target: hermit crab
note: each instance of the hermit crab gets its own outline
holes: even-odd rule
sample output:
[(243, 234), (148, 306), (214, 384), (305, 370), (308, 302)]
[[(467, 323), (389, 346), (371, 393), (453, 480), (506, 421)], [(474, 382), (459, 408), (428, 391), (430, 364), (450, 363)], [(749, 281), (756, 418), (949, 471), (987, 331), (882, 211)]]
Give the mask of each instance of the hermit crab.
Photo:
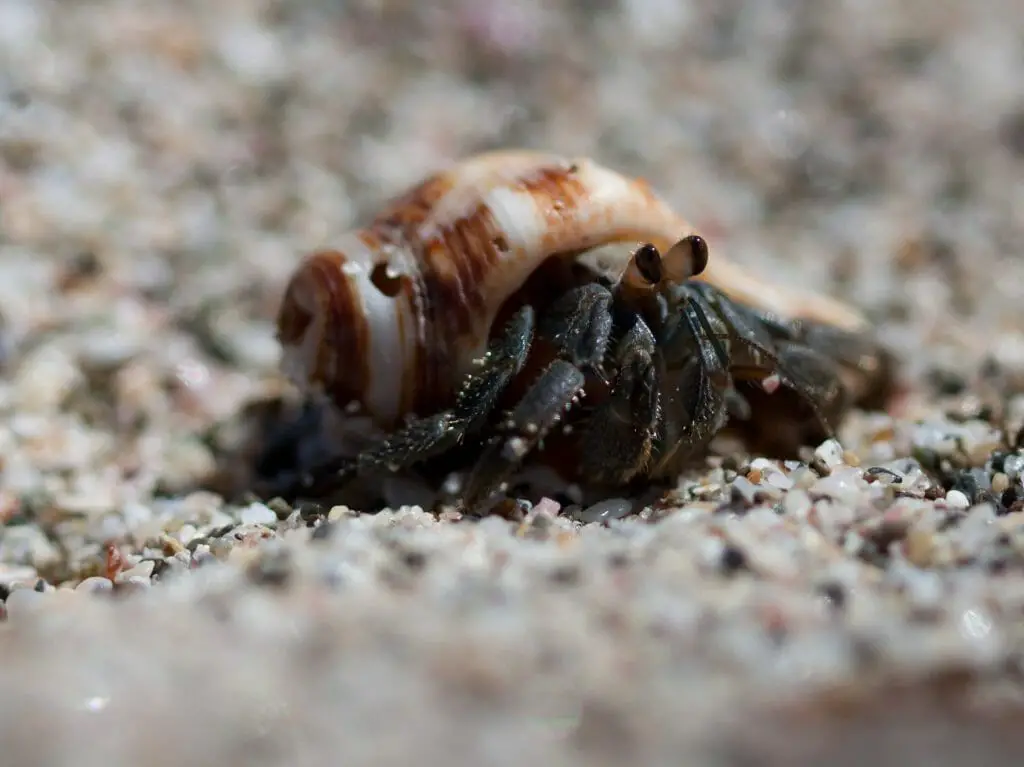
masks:
[[(627, 178), (593, 161), (527, 151), (501, 151), (474, 156), (430, 177), (387, 204), (368, 224), (302, 261), (287, 285), (277, 321), (284, 373), (304, 391), (368, 417), (382, 430), (380, 439), (363, 449), (298, 474), (277, 491), (289, 496), (319, 494), (358, 475), (395, 471), (467, 445), (472, 446), (471, 472), (460, 493), (464, 510), (482, 510), (524, 462), (539, 451), (564, 473), (601, 488), (672, 477), (728, 424), (767, 443), (806, 440), (808, 422), (827, 436), (850, 405), (876, 400), (889, 382), (890, 361), (857, 311), (833, 299), (793, 291), (766, 282), (710, 251), (707, 242), (642, 180)], [(614, 244), (624, 246), (601, 265), (586, 261), (587, 254)]]

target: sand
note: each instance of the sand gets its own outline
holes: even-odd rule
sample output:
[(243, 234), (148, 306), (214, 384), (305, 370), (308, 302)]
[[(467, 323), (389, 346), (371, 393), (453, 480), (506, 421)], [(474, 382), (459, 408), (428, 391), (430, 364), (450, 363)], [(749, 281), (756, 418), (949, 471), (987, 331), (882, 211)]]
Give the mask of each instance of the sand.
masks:
[[(790, 2), (758, 0), (539, 4), (463, 0), (440, 7), (411, 3), (0, 0), (0, 624), (0, 750), (5, 765), (619, 765), (1010, 764), (1023, 758), (1021, 666), (1024, 598), (1024, 321), (1024, 196), (1023, 1)], [(808, 460), (786, 463), (755, 455), (716, 456), (681, 479), (673, 501), (585, 524), (557, 503), (539, 502), (522, 521), (458, 522), (409, 505), (373, 515), (342, 506), (317, 514), (238, 497), (239, 452), (263, 403), (291, 395), (278, 372), (273, 323), (284, 282), (299, 258), (367, 218), (381, 201), (447, 162), (485, 149), (520, 146), (583, 155), (647, 180), (730, 257), (767, 278), (845, 299), (864, 311), (897, 358), (904, 395), (886, 412), (855, 412)]]

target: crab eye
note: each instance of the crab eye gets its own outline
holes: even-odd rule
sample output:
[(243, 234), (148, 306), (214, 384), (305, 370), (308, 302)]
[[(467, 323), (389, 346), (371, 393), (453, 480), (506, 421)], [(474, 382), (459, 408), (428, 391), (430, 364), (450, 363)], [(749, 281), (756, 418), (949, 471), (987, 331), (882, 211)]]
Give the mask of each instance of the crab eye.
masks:
[(693, 276), (699, 275), (706, 269), (709, 258), (709, 248), (704, 238), (698, 235), (691, 235), (684, 240), (689, 244), (692, 257), (692, 272)]
[(664, 276), (674, 282), (684, 282), (689, 279), (700, 274), (706, 269), (709, 257), (708, 246), (704, 238), (698, 235), (689, 235), (679, 241), (666, 252), (663, 259), (663, 268)]
[(634, 255), (634, 261), (640, 273), (644, 280), (653, 285), (658, 284), (662, 278), (662, 260), (660, 252), (653, 244), (648, 243), (641, 246)]

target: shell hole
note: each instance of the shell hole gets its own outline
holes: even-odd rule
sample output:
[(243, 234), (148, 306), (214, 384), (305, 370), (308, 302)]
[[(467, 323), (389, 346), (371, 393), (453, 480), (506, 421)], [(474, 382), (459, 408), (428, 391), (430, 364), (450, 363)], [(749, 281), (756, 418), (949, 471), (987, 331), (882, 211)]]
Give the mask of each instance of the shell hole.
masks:
[(401, 290), (402, 286), (402, 281), (401, 277), (389, 272), (387, 263), (379, 263), (373, 269), (370, 276), (372, 284), (384, 295), (390, 298), (397, 296)]

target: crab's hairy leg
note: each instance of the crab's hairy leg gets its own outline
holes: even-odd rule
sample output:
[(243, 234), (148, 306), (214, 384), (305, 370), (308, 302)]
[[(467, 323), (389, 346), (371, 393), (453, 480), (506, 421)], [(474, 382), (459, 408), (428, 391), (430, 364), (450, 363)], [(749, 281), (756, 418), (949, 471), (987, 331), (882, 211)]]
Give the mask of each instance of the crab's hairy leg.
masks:
[(359, 455), (358, 462), (361, 473), (383, 467), (394, 471), (433, 456), (455, 446), (484, 423), (512, 378), (521, 371), (527, 359), (534, 335), (535, 313), (531, 306), (525, 305), (511, 318), (502, 334), (491, 345), (482, 361), (479, 369), (468, 375), (452, 409), (415, 420), (388, 438), (380, 445)]
[(713, 311), (725, 322), (736, 343), (744, 348), (745, 354), (734, 356), (733, 367), (763, 370), (765, 378), (773, 373), (777, 374), (781, 382), (798, 393), (807, 403), (822, 426), (829, 434), (833, 433), (833, 416), (844, 404), (845, 395), (838, 369), (824, 352), (816, 350), (800, 342), (801, 327), (799, 323), (787, 324), (774, 316), (739, 306), (725, 296), (706, 288), (699, 288), (695, 299), (705, 311)]
[(727, 418), (732, 381), (729, 371), (730, 360), (724, 347), (716, 337), (704, 309), (697, 301), (686, 300), (681, 307), (679, 321), (667, 343), (693, 351), (665, 377), (665, 410), (655, 444), (657, 458), (651, 476), (659, 477), (676, 472), (684, 462), (707, 446), (724, 424)]
[(591, 283), (571, 290), (551, 305), (539, 322), (538, 335), (556, 346), (559, 357), (567, 360), (580, 369), (591, 370), (604, 377), (603, 363), (613, 328), (611, 308), (613, 297), (611, 291), (599, 284)]
[(830, 435), (834, 435), (836, 415), (848, 406), (848, 397), (837, 366), (826, 356), (803, 344), (782, 342), (776, 344), (778, 351), (778, 367), (781, 379), (802, 396), (808, 403), (823, 427)]
[(582, 445), (581, 474), (594, 484), (623, 485), (648, 468), (661, 417), (660, 392), (656, 361), (657, 350), (655, 338), (645, 323), (638, 318), (619, 343), (615, 353), (617, 372), (608, 400), (596, 409), (588, 420)]
[[(743, 346), (747, 356), (752, 357), (755, 365), (759, 362), (771, 366), (775, 361), (775, 342), (776, 338), (770, 330), (781, 332), (785, 329), (783, 325), (770, 324), (773, 320), (770, 315), (762, 316), (746, 307), (737, 304), (711, 286), (695, 283), (690, 291), (691, 299), (699, 305), (704, 316), (715, 316), (724, 332), (728, 333), (731, 339)], [(733, 360), (731, 364), (736, 364), (738, 360)]]
[(896, 385), (895, 356), (872, 334), (851, 332), (816, 322), (804, 321), (796, 324), (795, 341), (815, 351), (836, 364), (846, 390), (847, 405), (855, 404), (870, 409), (883, 408)]
[[(821, 395), (829, 400), (824, 409), (836, 412), (855, 404), (871, 409), (883, 407), (895, 385), (895, 364), (893, 354), (871, 333), (855, 332), (809, 320), (785, 320), (774, 315), (751, 307), (743, 307), (743, 311), (764, 327), (776, 340), (776, 346), (799, 345), (805, 353), (796, 352), (786, 364), (794, 368), (802, 368), (811, 374), (809, 378), (805, 375), (806, 382), (826, 389)], [(805, 352), (813, 352), (816, 356), (812, 361)], [(834, 389), (837, 385), (842, 387), (841, 392)], [(816, 368), (812, 374), (809, 369), (812, 365)]]
[(583, 392), (585, 376), (578, 368), (566, 360), (555, 359), (531, 386), (503, 423), (498, 426), (498, 435), (487, 444), (468, 478), (462, 494), (462, 507), (469, 513), (477, 513), (522, 463), (527, 454), (539, 444), (551, 429), (561, 421), (564, 415), (579, 399)]
[(527, 304), (512, 316), (501, 335), (492, 342), (478, 369), (468, 375), (453, 407), (434, 415), (413, 420), (378, 444), (351, 458), (338, 458), (315, 467), (299, 478), (287, 494), (293, 496), (304, 493), (316, 496), (326, 494), (350, 481), (357, 475), (384, 469), (395, 471), (436, 455), (458, 444), (482, 425), (511, 379), (521, 370), (528, 356), (535, 330), (535, 311)]
[(793, 340), (827, 356), (839, 363), (859, 368), (872, 368), (878, 364), (879, 349), (876, 341), (865, 334), (852, 333), (818, 323), (802, 322), (796, 324), (792, 332)]

